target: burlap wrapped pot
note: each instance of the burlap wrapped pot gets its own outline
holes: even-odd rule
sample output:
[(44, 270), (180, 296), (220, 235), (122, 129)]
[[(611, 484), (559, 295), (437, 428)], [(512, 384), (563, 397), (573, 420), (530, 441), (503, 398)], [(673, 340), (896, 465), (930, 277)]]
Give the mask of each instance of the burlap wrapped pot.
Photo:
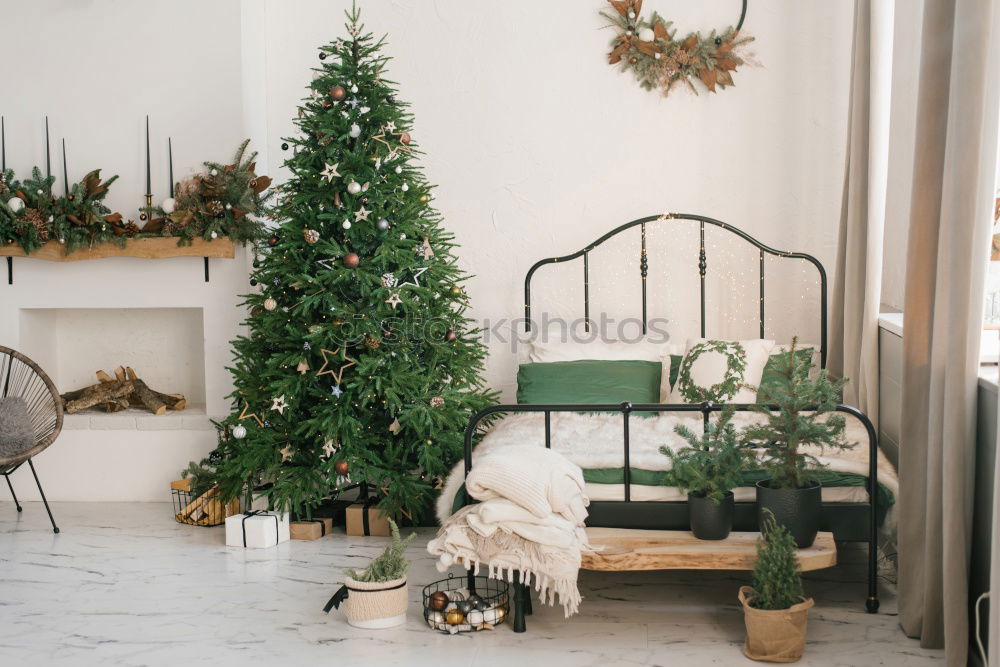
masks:
[(743, 650), (746, 656), (754, 660), (785, 663), (798, 661), (804, 653), (807, 629), (808, 611), (814, 603), (812, 598), (805, 599), (800, 603), (783, 610), (766, 610), (754, 608), (750, 603), (753, 599), (753, 589), (748, 586), (742, 586), (739, 590), (738, 598), (743, 607), (747, 635)]
[(385, 582), (360, 582), (346, 576), (344, 585), (348, 588), (348, 595), (341, 607), (351, 626), (365, 628), (387, 628), (402, 624), (405, 620), (408, 601), (408, 589), (405, 577)]

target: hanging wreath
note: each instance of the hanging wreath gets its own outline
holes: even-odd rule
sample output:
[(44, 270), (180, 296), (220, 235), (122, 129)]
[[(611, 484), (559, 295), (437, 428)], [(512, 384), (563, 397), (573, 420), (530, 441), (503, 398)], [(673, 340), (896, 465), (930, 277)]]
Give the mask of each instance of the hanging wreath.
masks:
[(697, 94), (696, 79), (711, 92), (734, 85), (732, 74), (747, 61), (737, 52), (754, 38), (740, 34), (748, 3), (743, 0), (741, 16), (735, 28), (731, 26), (720, 32), (713, 30), (707, 37), (695, 31), (680, 39), (670, 23), (654, 12), (649, 20), (640, 17), (642, 0), (608, 0), (617, 13), (600, 13), (621, 31), (613, 40), (609, 60), (610, 64), (621, 63), (623, 71), (631, 69), (642, 87), (648, 90), (659, 89), (666, 96), (677, 83), (684, 83)]
[[(695, 345), (686, 353), (679, 370), (677, 384), (679, 393), (688, 403), (713, 402), (724, 402), (732, 399), (740, 389), (746, 368), (747, 358), (745, 348), (737, 342), (710, 340)], [(691, 376), (692, 366), (703, 353), (714, 353), (723, 355), (726, 359), (727, 368), (722, 381), (707, 387), (696, 385)]]

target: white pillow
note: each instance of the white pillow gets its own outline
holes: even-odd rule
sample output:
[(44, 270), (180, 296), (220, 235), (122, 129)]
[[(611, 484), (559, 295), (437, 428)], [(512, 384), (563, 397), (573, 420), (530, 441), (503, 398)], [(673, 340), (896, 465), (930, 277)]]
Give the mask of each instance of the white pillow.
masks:
[[(689, 339), (682, 363), (682, 370), (689, 362), (689, 358), (694, 351), (696, 355), (690, 363), (689, 383), (681, 375), (666, 400), (662, 400), (663, 383), (661, 381), (661, 401), (667, 403), (695, 403), (701, 400), (684, 395), (691, 386), (706, 388), (723, 383), (728, 375), (733, 381), (735, 392), (717, 397), (714, 402), (725, 403), (755, 403), (756, 393), (738, 386), (743, 384), (758, 385), (774, 344), (773, 340), (754, 339), (738, 341), (720, 341), (712, 339)], [(746, 365), (742, 373), (730, 372), (728, 367), (730, 356), (740, 355)], [(721, 349), (705, 349), (716, 346)], [(669, 365), (664, 372), (669, 373)]]
[(584, 360), (634, 360), (662, 362), (662, 357), (666, 355), (666, 369), (669, 369), (669, 354), (680, 354), (687, 350), (685, 346), (673, 343), (656, 343), (646, 340), (633, 342), (595, 340), (591, 342), (550, 340), (550, 341), (532, 341), (528, 353), (528, 362), (541, 363)]

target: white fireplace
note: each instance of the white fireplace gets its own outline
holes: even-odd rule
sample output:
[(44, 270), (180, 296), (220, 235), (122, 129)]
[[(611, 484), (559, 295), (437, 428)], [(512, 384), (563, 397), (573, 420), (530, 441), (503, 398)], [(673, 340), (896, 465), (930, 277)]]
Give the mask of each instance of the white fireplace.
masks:
[[(210, 280), (205, 282), (202, 258), (176, 258), (156, 260), (113, 258), (66, 263), (15, 258), (14, 284), (0, 283), (0, 345), (11, 347), (34, 359), (51, 377), (61, 393), (94, 384), (97, 369), (112, 373), (117, 365), (131, 366), (152, 388), (163, 393), (183, 393), (188, 401), (184, 410), (157, 416), (136, 408), (108, 414), (96, 409), (66, 416), (62, 434), (50, 448), (34, 459), (49, 500), (118, 501), (161, 501), (169, 499), (169, 484), (191, 460), (203, 458), (217, 443), (211, 419), (228, 415), (232, 382), (225, 368), (232, 360), (230, 341), (240, 334), (244, 313), (240, 295), (249, 292), (245, 251), (238, 249), (236, 260), (210, 259)], [(18, 473), (12, 479), (19, 497), (30, 501), (38, 496), (29, 474)]]

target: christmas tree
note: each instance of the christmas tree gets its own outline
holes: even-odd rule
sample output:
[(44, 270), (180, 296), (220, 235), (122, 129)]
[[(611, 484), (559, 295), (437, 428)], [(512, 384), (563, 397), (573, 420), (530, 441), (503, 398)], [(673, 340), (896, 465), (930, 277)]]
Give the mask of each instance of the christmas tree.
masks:
[(280, 186), (272, 216), (278, 224), (255, 260), (251, 283), (260, 289), (247, 297), (249, 334), (235, 341), (233, 413), (219, 425), (223, 436), (213, 458), (221, 491), (226, 498), (239, 497), (246, 486), (269, 485), (265, 493), (274, 508), (308, 514), (321, 501), (347, 486), (363, 483), (380, 495), (379, 506), (394, 516), (416, 517), (430, 505), (441, 480), (462, 454), (464, 428), (471, 413), (496, 399), (482, 387), (481, 373), (486, 351), (466, 314), (468, 300), (462, 284), (466, 276), (455, 263), (453, 237), (441, 227), (441, 218), (430, 205), (432, 189), (415, 163), (416, 142), (411, 139), (412, 118), (384, 74), (388, 58), (380, 53), (383, 42), (365, 33), (356, 8), (348, 12), (347, 35), (321, 48), (312, 83), (298, 110), (297, 135), (284, 140), (290, 179)]

